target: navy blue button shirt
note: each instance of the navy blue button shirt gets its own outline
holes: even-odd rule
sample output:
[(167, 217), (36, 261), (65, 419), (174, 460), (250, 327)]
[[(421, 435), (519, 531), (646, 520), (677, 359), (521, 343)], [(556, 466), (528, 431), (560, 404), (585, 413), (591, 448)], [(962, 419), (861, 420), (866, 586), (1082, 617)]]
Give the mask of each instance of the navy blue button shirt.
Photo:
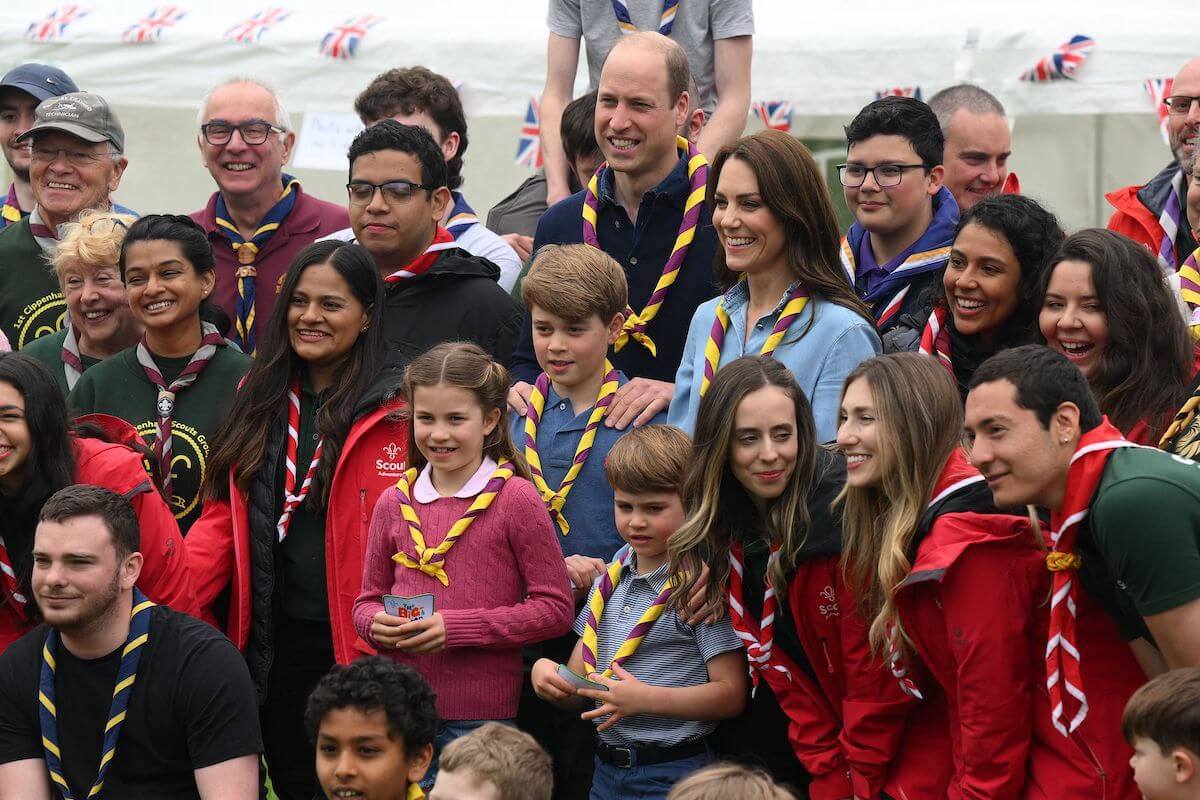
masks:
[[(690, 188), (686, 160), (682, 159), (660, 184), (643, 196), (634, 226), (622, 206), (615, 200), (612, 171), (606, 170), (600, 185), (596, 230), (602, 249), (622, 265), (628, 281), (630, 306), (638, 313), (645, 307), (668, 259), (678, 233)], [(703, 204), (698, 229), (674, 284), (669, 288), (666, 299), (646, 331), (658, 349), (656, 358), (637, 341), (630, 339), (619, 353), (609, 354), (613, 365), (630, 378), (641, 377), (672, 382), (681, 360), (691, 319), (697, 307), (720, 293), (714, 277), (713, 260), (718, 245), (709, 205)], [(585, 192), (581, 191), (550, 207), (538, 223), (533, 252), (545, 244), (583, 243), (582, 211)], [(519, 339), (510, 363), (513, 381), (533, 382), (541, 371), (533, 353), (531, 316), (526, 310)]]

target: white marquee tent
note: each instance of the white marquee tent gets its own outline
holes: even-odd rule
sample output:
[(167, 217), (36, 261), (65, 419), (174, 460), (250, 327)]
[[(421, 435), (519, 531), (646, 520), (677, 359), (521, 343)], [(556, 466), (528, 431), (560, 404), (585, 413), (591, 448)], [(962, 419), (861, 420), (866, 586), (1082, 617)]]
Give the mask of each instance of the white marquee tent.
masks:
[[(304, 0), (268, 0), (277, 6), (220, 0), (156, 6), (113, 0), (83, 0), (73, 5), (37, 0), (0, 7), (1, 69), (32, 59), (62, 66), (85, 88), (102, 94), (116, 106), (127, 128), (131, 167), (121, 191), (122, 200), (143, 210), (198, 208), (212, 186), (192, 149), (196, 107), (209, 86), (234, 74), (254, 75), (277, 85), (298, 126), (302, 114), (350, 112), (354, 96), (375, 74), (393, 66), (422, 63), (460, 83), (471, 122), (472, 143), (466, 155), (469, 194), (481, 213), (520, 180), (525, 171), (513, 162), (520, 121), (530, 97), (541, 89), (545, 65), (545, 0), (368, 3), (355, 0), (334, 4)], [(1027, 192), (1046, 201), (1072, 226), (1102, 223), (1106, 213), (1101, 191), (1150, 177), (1169, 159), (1143, 81), (1172, 75), (1186, 59), (1200, 53), (1195, 37), (1178, 33), (1200, 29), (1195, 5), (1185, 0), (1145, 0), (1135, 5), (1106, 0), (1083, 3), (982, 0), (970, 4), (917, 0), (906, 4), (881, 0), (821, 5), (778, 0), (757, 0), (752, 96), (793, 103), (793, 133), (806, 138), (839, 139), (841, 126), (882, 87), (919, 85), (925, 97), (951, 83), (969, 80), (993, 91), (1006, 104), (1014, 121), (1014, 165)], [(1020, 74), (1077, 33), (1093, 37), (1096, 46), (1073, 80), (1036, 84), (1019, 81)], [(364, 27), (352, 58), (336, 59), (321, 51), (325, 34), (355, 22)], [(297, 173), (317, 194), (340, 200), (342, 172), (298, 169)], [(157, 37), (141, 42), (125, 41), (158, 27)], [(261, 26), (250, 19), (280, 9)], [(152, 13), (165, 25), (145, 23)], [(821, 156), (840, 158), (835, 147)], [(581, 64), (579, 88), (587, 81)]]

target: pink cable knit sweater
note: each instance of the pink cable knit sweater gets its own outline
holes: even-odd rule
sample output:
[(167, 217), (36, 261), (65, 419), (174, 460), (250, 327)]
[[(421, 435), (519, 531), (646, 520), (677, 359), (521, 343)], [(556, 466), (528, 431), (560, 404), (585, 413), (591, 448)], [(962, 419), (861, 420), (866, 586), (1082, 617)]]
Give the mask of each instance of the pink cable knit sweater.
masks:
[[(391, 560), (401, 550), (415, 558), (415, 550), (394, 489), (383, 491), (374, 509), (364, 563), (363, 588), (354, 608), (353, 618), (356, 631), (369, 642), (372, 618), (383, 609), (381, 596), (386, 593), (406, 596), (433, 593), (436, 612), (442, 613), (446, 630), (446, 649), (431, 655), (409, 655), (389, 649), (380, 652), (417, 669), (436, 691), (438, 714), (448, 720), (510, 719), (516, 716), (522, 678), (521, 646), (566, 634), (574, 616), (569, 580), (554, 529), (539, 494), (529, 481), (513, 476), (506, 483), (490, 508), (474, 521), (446, 555), (447, 588), (432, 577)], [(414, 499), (427, 547), (436, 547), (474, 500), (444, 496), (426, 505)]]

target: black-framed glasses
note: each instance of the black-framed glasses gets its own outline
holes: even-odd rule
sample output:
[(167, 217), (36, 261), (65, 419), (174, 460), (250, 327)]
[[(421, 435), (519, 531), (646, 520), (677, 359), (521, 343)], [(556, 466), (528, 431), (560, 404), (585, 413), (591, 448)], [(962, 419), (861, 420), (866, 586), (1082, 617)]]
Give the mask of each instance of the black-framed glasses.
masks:
[(891, 188), (900, 184), (905, 170), (912, 169), (929, 169), (928, 165), (923, 163), (917, 164), (885, 164), (871, 167), (855, 164), (841, 164), (837, 165), (839, 180), (844, 187), (851, 188), (858, 188), (863, 185), (868, 174), (872, 174), (876, 183), (880, 188)]
[(229, 143), (235, 130), (239, 133), (244, 143), (248, 145), (259, 145), (266, 142), (271, 133), (284, 134), (286, 130), (264, 120), (255, 119), (236, 125), (220, 120), (214, 121), (201, 125), (200, 129), (205, 141), (211, 145), (223, 145)]
[(1185, 115), (1189, 113), (1193, 103), (1200, 103), (1200, 96), (1173, 95), (1164, 99), (1163, 104), (1167, 106), (1169, 113), (1173, 115)]
[(89, 234), (97, 234), (110, 233), (114, 231), (118, 228), (128, 231), (128, 225), (117, 216), (102, 216), (93, 220), (87, 228)]
[(434, 191), (438, 186), (415, 183), (403, 180), (397, 180), (378, 184), (374, 184), (364, 181), (351, 181), (346, 186), (350, 202), (355, 205), (366, 205), (371, 202), (377, 190), (381, 191), (385, 202), (392, 203), (402, 203), (408, 200), (419, 190)]
[(62, 148), (50, 148), (34, 146), (31, 150), (32, 159), (41, 163), (52, 163), (58, 159), (61, 154), (72, 166), (83, 167), (95, 164), (120, 153), (116, 151), (107, 151), (98, 153), (86, 151), (79, 151)]

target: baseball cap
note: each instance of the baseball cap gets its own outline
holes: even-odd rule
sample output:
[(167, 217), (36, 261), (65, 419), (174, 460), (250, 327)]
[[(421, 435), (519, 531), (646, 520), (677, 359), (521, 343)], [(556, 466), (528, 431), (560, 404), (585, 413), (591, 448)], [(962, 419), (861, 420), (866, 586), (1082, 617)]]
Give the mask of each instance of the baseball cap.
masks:
[(10, 87), (19, 89), (33, 96), (40, 102), (49, 98), (80, 91), (72, 79), (62, 70), (48, 65), (33, 63), (26, 63), (13, 68), (0, 79), (0, 87)]
[(18, 138), (18, 142), (25, 140), (39, 130), (52, 130), (64, 132), (93, 143), (110, 141), (118, 151), (124, 152), (124, 131), (119, 121), (106, 101), (98, 95), (86, 92), (74, 92), (42, 101), (35, 110), (35, 124)]

